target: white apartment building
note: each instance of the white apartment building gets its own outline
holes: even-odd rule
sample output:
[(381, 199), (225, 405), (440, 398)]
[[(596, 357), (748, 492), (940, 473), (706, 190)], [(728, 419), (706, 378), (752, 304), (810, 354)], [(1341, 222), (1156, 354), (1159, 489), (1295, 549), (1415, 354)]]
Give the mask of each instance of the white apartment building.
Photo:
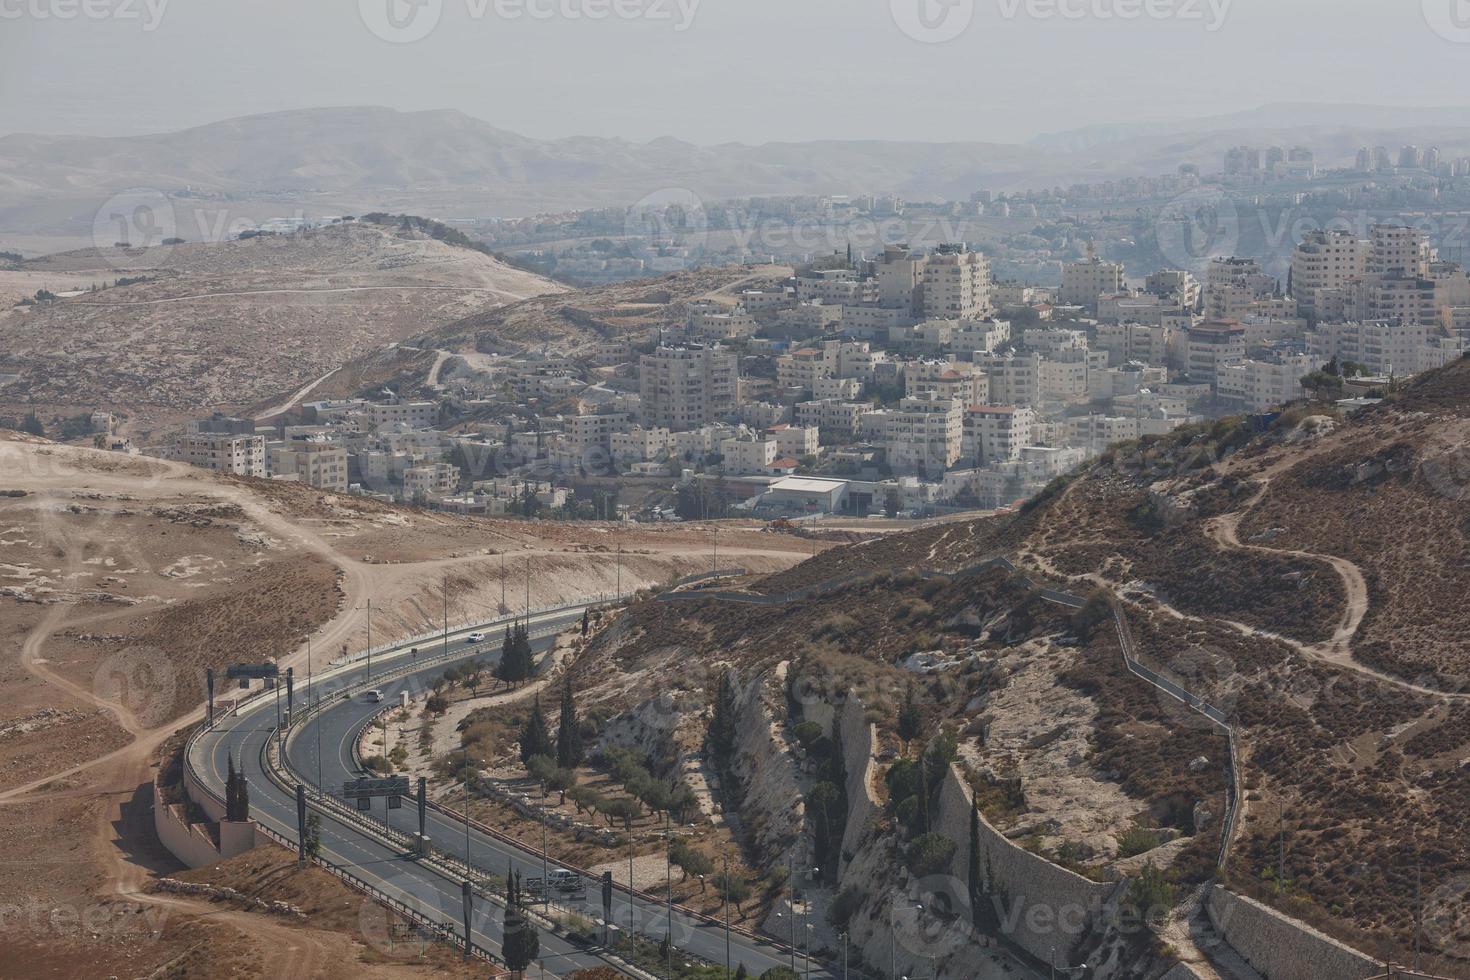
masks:
[(267, 472), (264, 436), (255, 435), (253, 420), (216, 416), (192, 423), (189, 431), (179, 437), (175, 450), (175, 457), (181, 461), (208, 470), (242, 476), (265, 477)]
[(366, 407), (366, 414), (369, 424), (374, 428), (393, 425), (403, 425), (413, 429), (422, 429), (431, 428), (438, 423), (439, 415), (439, 405), (434, 401), (414, 401), (387, 404), (371, 403)]
[(1247, 315), (1276, 313), (1287, 316), (1294, 315), (1296, 311), (1295, 303), (1278, 296), (1279, 284), (1275, 278), (1265, 273), (1254, 258), (1223, 257), (1212, 259), (1209, 265), (1204, 293), (1205, 315), (1213, 319), (1238, 319)]
[(968, 319), (961, 321), (952, 333), (949, 349), (962, 359), (971, 359), (976, 352), (990, 352), (1011, 339), (1012, 333), (1011, 322), (993, 319), (982, 320)]
[(986, 403), (989, 398), (989, 378), (983, 369), (971, 363), (948, 361), (914, 361), (905, 365), (904, 378), (906, 395), (911, 396), (934, 394), (946, 399), (956, 399), (966, 406)]
[(979, 465), (987, 465), (1019, 458), (1022, 448), (1034, 442), (1034, 430), (1039, 418), (1032, 409), (1022, 406), (971, 406), (964, 414), (962, 422), (962, 450), (965, 461)]
[(347, 449), (340, 443), (320, 439), (292, 440), (284, 446), (272, 446), (269, 453), (269, 468), (274, 479), (293, 478), (314, 487), (346, 493), (349, 485), (349, 463)]
[(1286, 403), (1306, 397), (1299, 379), (1321, 367), (1324, 361), (1310, 354), (1281, 355), (1273, 360), (1247, 359), (1238, 364), (1222, 366), (1217, 383), (1217, 393), (1221, 399), (1249, 412), (1268, 412)]
[(890, 414), (886, 425), (885, 438), (889, 463), (896, 471), (919, 472), (937, 478), (959, 459), (962, 452), (964, 407), (959, 400), (942, 398), (932, 394), (903, 398), (899, 410)]
[(1371, 250), (1367, 262), (1367, 275), (1384, 278), (1415, 278), (1428, 276), (1433, 255), (1426, 232), (1413, 227), (1380, 224), (1370, 227)]
[(616, 431), (609, 434), (609, 451), (615, 461), (622, 463), (639, 462), (653, 460), (670, 449), (671, 435), (667, 428), (634, 426), (626, 431)]
[(663, 346), (640, 358), (640, 404), (643, 425), (677, 431), (691, 429), (710, 421), (734, 414), (738, 406), (738, 360), (735, 354), (716, 345), (711, 347), (695, 346)]
[(989, 291), (990, 277), (988, 260), (982, 253), (970, 251), (964, 244), (942, 244), (927, 258), (922, 275), (922, 316), (934, 319), (965, 319), (985, 317), (991, 310)]
[(1105, 261), (1094, 254), (1082, 260), (1061, 263), (1061, 285), (1057, 295), (1057, 302), (1065, 306), (1080, 306), (1091, 310), (1096, 308), (1100, 295), (1115, 295), (1125, 291), (1124, 267), (1118, 263)]
[(838, 306), (859, 306), (877, 302), (879, 298), (878, 281), (871, 278), (860, 278), (855, 271), (848, 269), (819, 270), (797, 279), (797, 299), (801, 302), (817, 301), (825, 305)]
[(1463, 341), (1442, 337), (1438, 328), (1426, 324), (1394, 320), (1320, 324), (1308, 337), (1309, 353), (1324, 363), (1335, 357), (1341, 362), (1351, 361), (1364, 366), (1371, 374), (1383, 376), (1395, 375), (1402, 377), (1443, 366), (1463, 351)]
[(861, 394), (862, 384), (856, 377), (826, 377), (815, 379), (811, 391), (814, 400), (854, 400)]
[(1166, 269), (1154, 272), (1147, 277), (1145, 283), (1145, 293), (1158, 298), (1168, 305), (1176, 308), (1193, 309), (1198, 301), (1201, 289), (1200, 285), (1191, 272), (1186, 270)]
[(1291, 291), (1296, 299), (1299, 315), (1309, 318), (1316, 317), (1320, 291), (1342, 289), (1350, 280), (1362, 278), (1366, 273), (1371, 245), (1345, 230), (1317, 230), (1308, 233), (1294, 250), (1291, 260)]
[(778, 457), (786, 457), (800, 459), (818, 454), (820, 447), (820, 434), (818, 426), (804, 426), (778, 425), (768, 430), (767, 436), (776, 439), (776, 449)]
[(754, 315), (740, 308), (730, 311), (693, 311), (688, 318), (688, 332), (692, 337), (705, 341), (718, 341), (738, 339), (752, 336), (759, 332), (760, 326)]
[(457, 487), (459, 476), (458, 468), (448, 463), (441, 462), (412, 467), (404, 472), (403, 483), (403, 492), (405, 499), (412, 500), (452, 493)]
[(849, 441), (858, 434), (861, 416), (871, 407), (862, 403), (832, 399), (798, 403), (793, 410), (797, 425), (805, 427), (816, 427), (831, 441)]
[(722, 441), (720, 445), (723, 472), (733, 475), (752, 475), (765, 472), (777, 458), (777, 441), (771, 438), (757, 437), (755, 438), (733, 438)]
[(631, 427), (631, 419), (627, 413), (609, 413), (605, 414), (582, 415), (570, 417), (566, 421), (565, 441), (568, 448), (578, 453), (583, 453), (592, 449), (609, 450), (612, 433), (626, 430)]
[(800, 388), (808, 392), (814, 392), (816, 380), (834, 376), (836, 368), (836, 358), (834, 349), (825, 345), (818, 347), (805, 347), (780, 356), (776, 359), (777, 385), (782, 388)]
[(986, 371), (989, 379), (989, 400), (994, 404), (1036, 406), (1042, 402), (1040, 377), (1042, 357), (1039, 353), (1031, 352), (1022, 354), (1008, 353), (1003, 355), (989, 354), (977, 358), (976, 364)]
[(1092, 344), (1095, 348), (1106, 352), (1109, 356), (1109, 363), (1115, 365), (1131, 362), (1162, 366), (1168, 362), (1172, 332), (1161, 325), (1132, 322), (1098, 324)]
[[(1049, 357), (1040, 363), (1040, 391), (1043, 402), (1068, 404), (1087, 400), (1089, 393), (1090, 371), (1087, 357), (1064, 359)], [(1101, 356), (1106, 357), (1106, 353), (1098, 352)]]
[(1246, 351), (1245, 328), (1237, 322), (1230, 320), (1208, 320), (1190, 328), (1186, 344), (1186, 369), (1192, 381), (1215, 385), (1221, 368), (1227, 365), (1239, 363), (1245, 359)]

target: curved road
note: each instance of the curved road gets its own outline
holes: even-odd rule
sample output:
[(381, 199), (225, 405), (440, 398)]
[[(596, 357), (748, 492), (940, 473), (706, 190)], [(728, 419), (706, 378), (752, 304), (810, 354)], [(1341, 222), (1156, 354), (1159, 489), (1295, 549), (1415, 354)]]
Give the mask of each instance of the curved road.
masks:
[[(400, 844), (374, 834), (332, 810), (312, 804), (322, 821), (321, 857), (462, 935), (461, 879), (417, 862)], [(360, 732), (383, 707), (358, 694), (344, 697), (343, 688), (367, 681), (366, 664), (353, 663), (316, 679), (316, 693), (304, 682), (295, 690), (298, 712), (319, 695), (325, 706), (293, 728), (286, 744), (286, 766), (308, 783), (308, 800), (316, 795), (318, 778), (329, 795), (341, 798), (343, 781), (361, 776), (352, 750)], [(240, 716), (217, 719), (217, 727), (194, 741), (190, 761), (210, 791), (222, 799), (229, 758), (244, 771), (250, 781), (252, 817), (289, 840), (297, 839), (294, 792), (281, 787), (264, 771), (262, 755), (276, 725), (275, 698), (263, 697), (243, 707)], [(438, 663), (415, 669), (407, 645), (374, 658), (374, 677), (399, 674), (374, 685), (385, 694), (384, 704), (395, 703), (403, 690), (418, 695), (451, 663), (477, 658), (492, 662), (498, 659), (502, 623), (481, 627), (488, 639), (479, 647), (466, 643), (467, 630), (451, 631), (447, 647), (441, 640), (419, 641), (419, 659), (437, 658)], [(508, 868), (536, 878), (542, 874), (540, 850), (511, 844), (472, 828), (468, 840), (471, 864), (487, 873), (504, 874)], [(726, 960), (726, 935), (722, 926), (675, 911), (671, 920), (675, 947), (716, 964)], [(637, 895), (630, 905), (625, 891), (616, 890), (611, 919), (619, 927), (660, 939), (670, 928), (667, 907), (659, 900)], [(733, 932), (729, 938), (732, 968), (742, 963), (754, 975), (790, 962), (789, 952), (776, 945)], [(540, 949), (549, 976), (607, 964), (596, 952), (583, 950), (543, 930)], [(457, 860), (464, 860), (467, 840), (464, 820), (429, 806), (425, 831), (437, 849)], [(533, 648), (544, 651), (556, 633), (576, 624), (586, 606), (577, 606), (531, 617)], [(499, 954), (501, 908), (477, 897), (472, 930), (475, 943)], [(417, 812), (411, 799), (400, 809), (388, 810), (375, 800), (372, 816), (407, 834), (417, 833)], [(596, 882), (589, 882), (584, 913), (600, 919), (602, 902)], [(832, 974), (813, 961), (811, 974), (826, 977)]]

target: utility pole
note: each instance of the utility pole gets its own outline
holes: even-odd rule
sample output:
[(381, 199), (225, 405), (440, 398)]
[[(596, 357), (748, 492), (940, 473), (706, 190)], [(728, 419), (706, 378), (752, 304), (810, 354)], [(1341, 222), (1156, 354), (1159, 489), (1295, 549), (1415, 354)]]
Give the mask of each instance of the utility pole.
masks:
[(472, 866), (471, 857), (470, 808), (470, 800), (468, 780), (469, 768), (468, 749), (466, 745), (463, 749), (464, 762), (462, 773), (463, 790), (465, 797), (465, 838), (466, 852), (465, 856), (466, 872), (466, 886), (468, 890)]
[(529, 631), (529, 613), (530, 590), (531, 568), (531, 560), (527, 557), (525, 568), (525, 592), (524, 609), (528, 633)]
[(731, 935), (729, 901), (729, 871), (728, 854), (722, 854), (723, 874), (722, 880), (724, 895), (725, 938), (726, 956), (726, 977), (731, 976)]
[(506, 586), (506, 574), (505, 553), (503, 550), (500, 555), (501, 559), (501, 573), (500, 577), (502, 590), (502, 594), (500, 606), (502, 613), (510, 611), (507, 605)]
[(671, 830), (669, 814), (665, 810), (665, 842), (666, 872), (666, 901), (668, 956), (668, 977), (673, 980), (673, 968), (672, 959), (673, 955), (672, 934), (672, 890), (671, 867)]
[(718, 571), (718, 525), (712, 525), (713, 549), (712, 567), (711, 571), (713, 573)]
[(547, 848), (547, 830), (546, 809), (544, 805), (541, 809), (542, 841), (542, 852), (543, 874), (542, 879), (543, 907), (549, 914), (549, 882)]
[(371, 635), (371, 617), (372, 599), (368, 598), (364, 607), (357, 607), (360, 609), (365, 609), (367, 622), (366, 624), (367, 636), (367, 674), (366, 679), (370, 681), (371, 677), (372, 636)]
[(619, 603), (621, 600), (621, 561), (622, 547), (620, 543), (617, 547), (616, 582), (616, 598)]
[(1284, 801), (1278, 800), (1279, 824), (1279, 833), (1277, 893), (1278, 897), (1282, 894), (1284, 888), (1285, 874), (1284, 868), (1285, 858)]
[(295, 792), (298, 823), (298, 867), (305, 867), (307, 860), (306, 800), (305, 785), (298, 783)]

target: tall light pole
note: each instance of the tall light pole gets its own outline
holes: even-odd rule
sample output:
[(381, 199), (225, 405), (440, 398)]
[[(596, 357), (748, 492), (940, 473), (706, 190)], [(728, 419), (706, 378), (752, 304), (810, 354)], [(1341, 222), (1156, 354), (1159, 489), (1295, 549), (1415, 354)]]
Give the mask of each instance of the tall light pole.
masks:
[(619, 603), (621, 600), (621, 561), (622, 547), (620, 543), (617, 547), (616, 572), (616, 598)]
[(372, 648), (371, 625), (371, 615), (372, 603), (371, 598), (368, 598), (364, 607), (357, 607), (360, 609), (365, 609), (366, 613), (367, 648), (366, 679), (371, 681), (371, 664)]
[(472, 876), (470, 819), (470, 800), (468, 780), (469, 769), (468, 746), (463, 746), (462, 750), (464, 759), (462, 774), (463, 791), (465, 796), (465, 838), (466, 852), (465, 856), (466, 872), (466, 881), (469, 882)]
[(898, 936), (896, 922), (896, 915), (897, 911), (923, 910), (923, 905), (918, 903), (900, 908), (894, 899), (890, 904), (890, 913), (889, 917), (891, 938), (890, 947), (890, 974), (891, 980), (899, 980), (896, 965), (896, 949), (898, 942)]
[(448, 652), (448, 592), (449, 586), (447, 569), (444, 575), (443, 594), (443, 643), (442, 652), (446, 657)]
[[(809, 877), (819, 873), (821, 869), (814, 867), (800, 870), (795, 869), (794, 854), (789, 858), (788, 867), (788, 879), (791, 889), (790, 909), (791, 921), (791, 937), (790, 968), (794, 974), (796, 970), (796, 954), (797, 950), (796, 933), (796, 904), (797, 891), (795, 882), (798, 873)], [(804, 909), (808, 909), (808, 903), (804, 903)]]

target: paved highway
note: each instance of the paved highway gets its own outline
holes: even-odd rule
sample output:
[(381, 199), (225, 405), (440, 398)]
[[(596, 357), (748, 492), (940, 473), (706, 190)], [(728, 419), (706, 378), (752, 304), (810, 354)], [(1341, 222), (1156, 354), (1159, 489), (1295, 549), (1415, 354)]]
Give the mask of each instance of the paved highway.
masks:
[[(373, 833), (328, 808), (314, 807), (322, 816), (322, 856), (461, 935), (461, 878), (424, 865), (407, 855), (401, 841)], [(297, 712), (320, 696), (325, 705), (293, 728), (285, 750), (289, 769), (308, 783), (310, 799), (321, 787), (340, 798), (343, 782), (361, 775), (352, 751), (360, 731), (383, 706), (356, 694), (344, 698), (342, 688), (367, 681), (366, 663), (353, 663), (316, 680), (316, 691), (303, 683), (296, 692)], [(263, 770), (262, 751), (275, 730), (275, 698), (261, 698), (195, 741), (191, 760), (208, 787), (222, 798), (228, 758), (233, 757), (250, 779), (252, 816), (289, 840), (296, 840), (295, 792), (279, 785)], [(483, 645), (468, 644), (465, 631), (451, 632), (448, 642), (420, 640), (418, 658), (408, 656), (408, 646), (374, 657), (372, 677), (389, 676), (371, 685), (384, 693), (386, 703), (397, 702), (400, 692), (420, 693), (450, 664), (472, 659), (498, 661), (503, 624), (481, 627), (487, 635)], [(471, 865), (502, 876), (508, 868), (538, 878), (543, 868), (539, 849), (511, 844), (472, 827), (467, 841), (464, 820), (430, 807), (425, 831), (438, 850), (462, 862), (468, 849)], [(721, 965), (726, 961), (726, 933), (721, 925), (675, 911), (671, 923), (676, 948)], [(639, 895), (630, 904), (625, 892), (615, 891), (611, 920), (620, 927), (661, 939), (670, 926), (664, 903)], [(729, 949), (732, 967), (744, 964), (753, 975), (790, 962), (789, 952), (774, 944), (731, 932)], [(543, 930), (540, 945), (548, 974), (563, 974), (579, 968), (606, 964), (595, 951), (581, 950)], [(533, 647), (543, 651), (556, 633), (577, 623), (585, 607), (579, 606), (531, 617)], [(499, 955), (501, 908), (478, 899), (472, 931), (475, 943)], [(418, 831), (416, 808), (407, 799), (403, 808), (388, 811), (382, 801), (374, 801), (374, 817), (409, 835)], [(586, 914), (601, 917), (601, 901), (595, 883), (589, 882)], [(831, 976), (814, 962), (812, 975)], [(431, 658), (435, 663), (417, 668), (417, 661)]]

